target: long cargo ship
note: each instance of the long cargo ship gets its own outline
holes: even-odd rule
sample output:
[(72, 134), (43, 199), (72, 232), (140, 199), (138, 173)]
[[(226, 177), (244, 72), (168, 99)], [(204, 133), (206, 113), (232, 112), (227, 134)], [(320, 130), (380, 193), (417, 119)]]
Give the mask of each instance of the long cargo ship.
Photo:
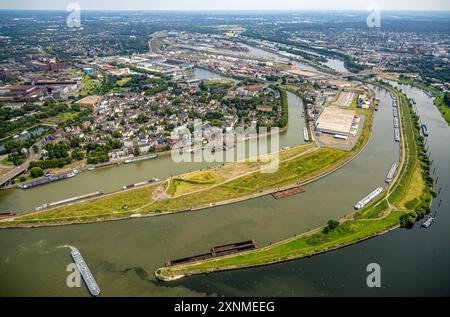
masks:
[(399, 128), (399, 122), (397, 117), (395, 117), (394, 116), (393, 121), (394, 128)]
[(396, 172), (399, 165), (398, 161), (397, 163), (396, 161), (391, 167), (391, 168), (388, 173), (385, 180), (387, 182), (385, 183), (390, 183), (392, 180)]
[(103, 195), (105, 193), (102, 191), (98, 191), (96, 192), (84, 195), (72, 197), (70, 198), (54, 202), (44, 204), (39, 206), (34, 209), (38, 211), (53, 207), (60, 205), (72, 203), (81, 200), (95, 197)]
[(122, 188), (122, 190), (125, 190), (141, 186), (148, 184), (155, 183), (155, 182), (159, 182), (161, 180), (158, 178), (151, 178), (153, 179), (149, 179), (149, 180), (137, 183), (128, 185), (124, 185)]
[(53, 175), (46, 177), (43, 179), (25, 184), (21, 184), (17, 185), (17, 188), (22, 189), (28, 189), (39, 186), (43, 185), (62, 180), (71, 178), (76, 176), (78, 174), (74, 171), (61, 175)]
[(429, 135), (429, 134), (426, 124), (422, 124), (421, 127), (422, 132), (425, 137), (428, 137)]
[(309, 137), (309, 133), (307, 127), (304, 127), (303, 130), (304, 140), (305, 142), (309, 142), (310, 138)]
[(383, 192), (383, 188), (381, 187), (380, 187), (376, 189), (371, 193), (365, 197), (355, 205), (354, 209), (358, 210), (362, 208), (368, 204), (372, 201), (380, 194)]
[(140, 161), (156, 159), (157, 157), (157, 155), (148, 155), (150, 156), (136, 157), (138, 158), (129, 159), (123, 162), (126, 164), (128, 164), (135, 163)]
[(394, 108), (393, 111), (393, 115), (394, 117), (398, 117), (398, 112), (397, 108)]
[(88, 267), (81, 254), (78, 249), (74, 248), (75, 247), (70, 247), (71, 249), (71, 255), (89, 291), (93, 296), (97, 296), (99, 295), (101, 291), (98, 285)]
[(400, 142), (400, 132), (399, 128), (394, 128), (394, 139), (396, 142)]

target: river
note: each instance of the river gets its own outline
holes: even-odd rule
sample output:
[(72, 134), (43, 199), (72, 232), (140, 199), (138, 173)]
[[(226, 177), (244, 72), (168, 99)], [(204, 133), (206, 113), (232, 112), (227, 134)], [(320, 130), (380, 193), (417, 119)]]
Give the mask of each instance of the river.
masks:
[[(373, 135), (364, 151), (352, 162), (335, 173), (307, 186), (305, 193), (278, 201), (268, 196), (234, 204), (195, 212), (132, 220), (50, 228), (7, 230), (0, 230), (0, 295), (43, 296), (88, 296), (86, 288), (71, 289), (66, 286), (66, 267), (71, 261), (66, 245), (73, 245), (80, 249), (106, 296), (174, 296), (235, 295), (334, 295), (345, 294), (365, 285), (365, 264), (385, 260), (399, 252), (384, 240), (388, 237), (404, 237), (397, 244), (399, 249), (410, 250), (408, 240), (413, 231), (399, 230), (386, 236), (352, 247), (309, 259), (260, 268), (213, 274), (185, 279), (172, 283), (162, 283), (155, 280), (153, 272), (167, 260), (206, 252), (211, 246), (255, 238), (261, 247), (322, 225), (331, 218), (339, 218), (351, 212), (356, 201), (375, 188), (383, 184), (385, 176), (393, 161), (398, 160), (399, 154), (398, 144), (393, 141), (391, 101), (389, 95), (382, 91), (376, 91), (380, 101), (380, 109), (375, 115)], [(84, 173), (73, 179), (26, 191), (13, 190), (0, 192), (1, 210), (29, 208), (38, 205), (44, 199), (50, 201), (96, 190), (117, 190), (121, 185), (153, 176), (162, 177), (199, 168), (195, 163), (175, 164), (167, 157), (161, 157), (156, 160), (120, 167)], [(303, 120), (301, 113), (303, 105), (295, 95), (289, 93), (289, 129), (281, 138), (283, 147), (302, 143)], [(385, 249), (369, 248), (374, 243), (382, 243)], [(378, 255), (384, 251), (388, 254), (382, 258)], [(403, 280), (410, 282), (408, 274)]]
[[(339, 59), (333, 59), (315, 52), (307, 50), (301, 49), (297, 50), (308, 53), (317, 56), (325, 58), (327, 61), (322, 64), (336, 71), (344, 73), (348, 72), (343, 61)], [(283, 62), (289, 61), (289, 59), (280, 55), (258, 48), (254, 46), (245, 44), (241, 44), (249, 49), (249, 54), (259, 56), (270, 57), (277, 61), (285, 61)], [(320, 73), (321, 74), (325, 74), (320, 71), (313, 66), (309, 64), (296, 61), (292, 61), (294, 65), (296, 65), (302, 69)], [(296, 50), (297, 48), (292, 47)]]

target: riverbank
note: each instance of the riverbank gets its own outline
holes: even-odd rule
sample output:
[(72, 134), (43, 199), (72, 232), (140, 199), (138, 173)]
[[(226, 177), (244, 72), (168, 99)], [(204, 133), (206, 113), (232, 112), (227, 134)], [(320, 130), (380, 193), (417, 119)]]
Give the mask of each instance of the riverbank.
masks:
[[(303, 234), (254, 251), (176, 266), (164, 267), (156, 270), (155, 274), (158, 279), (164, 281), (169, 281), (192, 275), (259, 266), (272, 264), (315, 255), (341, 248), (388, 232), (404, 224), (405, 218), (410, 217), (412, 212), (416, 212), (426, 204), (431, 205), (431, 190), (429, 182), (423, 187), (418, 196), (409, 201), (418, 203), (409, 210), (397, 206), (404, 196), (411, 195), (411, 178), (418, 165), (421, 169), (423, 178), (429, 178), (429, 171), (424, 167), (423, 160), (419, 160), (421, 148), (417, 142), (418, 130), (411, 107), (404, 95), (390, 86), (377, 84), (395, 94), (399, 107), (402, 140), (401, 159), (401, 165), (399, 174), (390, 185), (384, 195), (361, 210), (341, 220), (338, 226), (332, 226), (321, 227)], [(415, 222), (421, 218), (414, 218)]]
[(444, 93), (435, 88), (424, 83), (419, 81), (414, 81), (413, 79), (403, 78), (397, 78), (393, 77), (391, 78), (386, 78), (386, 79), (394, 81), (400, 84), (407, 85), (421, 89), (431, 96), (434, 96), (434, 104), (438, 109), (442, 116), (450, 127), (450, 106), (447, 106), (444, 102)]

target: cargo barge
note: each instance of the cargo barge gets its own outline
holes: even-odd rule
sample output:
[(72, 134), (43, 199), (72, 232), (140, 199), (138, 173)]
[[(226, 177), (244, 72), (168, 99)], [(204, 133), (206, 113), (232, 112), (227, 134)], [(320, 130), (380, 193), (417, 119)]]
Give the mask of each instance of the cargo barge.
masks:
[(421, 127), (421, 131), (422, 129), (423, 136), (428, 137), (429, 135), (429, 134), (426, 124), (422, 124)]
[(146, 160), (152, 160), (157, 158), (157, 155), (148, 155), (150, 156), (136, 157), (138, 158), (129, 159), (124, 161), (125, 164), (130, 164)]
[(36, 211), (38, 211), (57, 206), (62, 205), (63, 205), (75, 202), (82, 200), (100, 196), (104, 194), (104, 192), (102, 191), (98, 191), (96, 192), (84, 195), (72, 197), (70, 198), (54, 202), (43, 204), (35, 208)]
[(393, 121), (394, 128), (399, 128), (399, 122), (397, 117), (395, 117), (394, 116)]
[(197, 261), (209, 259), (222, 256), (244, 252), (253, 250), (257, 249), (256, 241), (252, 240), (247, 240), (249, 241), (244, 241), (236, 243), (229, 244), (213, 247), (209, 253), (202, 254), (190, 257), (189, 257), (168, 261), (165, 266), (171, 266), (184, 264), (191, 263)]
[(393, 111), (393, 115), (394, 117), (398, 117), (398, 112), (397, 108), (394, 108)]
[(97, 283), (87, 265), (78, 249), (77, 249), (73, 247), (69, 247), (71, 248), (71, 252), (70, 252), (73, 260), (76, 265), (78, 270), (82, 277), (91, 295), (95, 296), (99, 295), (101, 291)]
[(155, 183), (155, 182), (159, 182), (161, 180), (158, 178), (151, 178), (153, 179), (149, 179), (149, 180), (137, 183), (128, 185), (124, 185), (122, 188), (122, 190), (125, 190), (141, 186), (148, 184)]
[(391, 166), (391, 168), (388, 173), (385, 180), (386, 183), (390, 183), (395, 175), (396, 172), (398, 168), (399, 164), (400, 163), (396, 162)]
[(301, 193), (305, 192), (305, 191), (304, 187), (300, 186), (299, 186), (285, 190), (279, 191), (272, 194), (273, 197), (278, 200), (278, 199), (282, 199), (291, 196)]
[(400, 142), (400, 132), (399, 128), (394, 128), (394, 139), (396, 142)]
[(355, 209), (358, 210), (362, 208), (368, 204), (372, 201), (383, 192), (383, 188), (381, 187), (380, 187), (376, 189), (371, 193), (365, 197), (354, 206)]
[(309, 133), (307, 127), (304, 127), (303, 130), (304, 140), (305, 142), (309, 142), (310, 140)]
[(40, 180), (32, 182), (25, 184), (21, 184), (17, 185), (17, 188), (22, 189), (24, 190), (43, 185), (62, 180), (71, 178), (76, 176), (78, 172), (73, 171), (66, 174), (60, 175), (51, 175)]

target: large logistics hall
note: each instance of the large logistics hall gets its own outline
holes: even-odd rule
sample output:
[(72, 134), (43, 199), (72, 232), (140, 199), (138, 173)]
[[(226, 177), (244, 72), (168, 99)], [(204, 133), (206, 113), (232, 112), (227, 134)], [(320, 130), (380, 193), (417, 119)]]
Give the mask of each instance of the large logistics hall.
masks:
[(315, 124), (315, 129), (320, 132), (325, 133), (341, 136), (348, 137), (352, 128), (356, 112), (354, 110), (350, 110), (339, 108), (340, 107), (329, 106), (323, 110)]

